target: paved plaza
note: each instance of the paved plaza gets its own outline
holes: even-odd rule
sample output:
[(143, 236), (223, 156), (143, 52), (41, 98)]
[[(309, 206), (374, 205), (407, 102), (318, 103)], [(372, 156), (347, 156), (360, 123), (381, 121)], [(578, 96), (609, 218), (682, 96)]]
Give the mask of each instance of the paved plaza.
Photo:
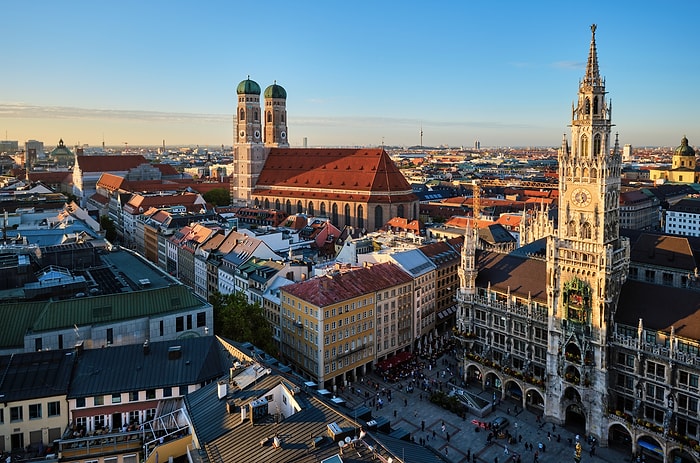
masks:
[[(463, 418), (430, 402), (426, 392), (417, 387), (410, 393), (405, 391), (409, 381), (386, 382), (373, 372), (337, 394), (344, 399), (351, 410), (364, 405), (371, 408), (373, 418), (383, 417), (390, 421), (392, 430), (401, 428), (409, 432), (414, 441), (431, 447), (454, 463), (517, 463), (519, 458), (522, 463), (574, 463), (574, 445), (577, 431), (546, 422), (538, 422), (538, 417), (531, 411), (521, 409), (521, 404), (503, 400), (489, 416), (481, 418), (469, 413)], [(590, 455), (590, 447), (585, 437), (581, 434), (582, 454), (581, 463), (603, 462), (618, 463), (630, 460), (630, 454), (621, 449), (596, 447), (594, 455)], [(510, 422), (508, 430), (513, 437), (511, 445), (504, 439), (493, 439), (492, 443), (487, 443), (488, 430), (482, 429), (478, 432), (471, 420), (492, 421), (499, 416), (506, 416)], [(431, 369), (425, 368), (423, 372), (430, 383), (436, 385), (441, 382), (443, 391), (448, 393), (451, 388), (446, 384), (451, 378), (444, 365), (445, 361), (456, 363), (448, 353), (436, 361), (437, 366)], [(466, 389), (488, 401), (493, 395), (493, 391), (482, 391), (480, 387), (472, 385)], [(377, 398), (382, 398), (382, 406), (377, 408)], [(406, 454), (406, 461), (410, 461), (410, 456)], [(391, 390), (391, 401), (387, 396)], [(517, 404), (519, 412), (514, 412)], [(538, 450), (540, 442), (543, 448)], [(535, 461), (535, 452), (539, 455)], [(530, 443), (534, 449), (529, 450)]]

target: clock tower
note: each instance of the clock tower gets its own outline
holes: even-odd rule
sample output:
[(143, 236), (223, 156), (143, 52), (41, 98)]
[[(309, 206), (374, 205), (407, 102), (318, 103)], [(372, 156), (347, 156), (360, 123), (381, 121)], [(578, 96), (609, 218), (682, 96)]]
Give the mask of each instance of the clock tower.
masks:
[(597, 26), (592, 24), (590, 48), (584, 77), (579, 84), (577, 102), (572, 104), (571, 147), (564, 136), (559, 153), (559, 205), (557, 234), (549, 238), (547, 244), (547, 292), (549, 311), (548, 329), (546, 415), (558, 423), (575, 422), (585, 427), (587, 435), (605, 436), (605, 410), (600, 408), (607, 406), (607, 377), (608, 363), (606, 347), (622, 284), (626, 280), (629, 264), (629, 241), (619, 236), (619, 206), (622, 160), (617, 137), (611, 151), (611, 103), (606, 100), (605, 82), (599, 73), (595, 36)]

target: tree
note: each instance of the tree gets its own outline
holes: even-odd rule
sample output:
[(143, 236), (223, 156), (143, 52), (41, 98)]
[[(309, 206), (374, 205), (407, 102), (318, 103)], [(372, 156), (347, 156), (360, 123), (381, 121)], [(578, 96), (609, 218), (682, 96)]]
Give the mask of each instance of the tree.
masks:
[(249, 342), (271, 355), (276, 353), (276, 348), (272, 336), (272, 330), (269, 323), (265, 317), (262, 307), (258, 304), (249, 304), (244, 293), (238, 292), (226, 295), (216, 292), (209, 297), (214, 309), (214, 320), (215, 334), (219, 335), (237, 342)]
[(117, 237), (116, 228), (112, 220), (106, 215), (102, 215), (100, 218), (100, 224), (101, 228), (105, 231), (105, 238), (110, 242), (114, 243)]
[(217, 206), (225, 206), (231, 203), (230, 193), (227, 189), (221, 188), (215, 188), (203, 194), (203, 198), (209, 203), (211, 203)]

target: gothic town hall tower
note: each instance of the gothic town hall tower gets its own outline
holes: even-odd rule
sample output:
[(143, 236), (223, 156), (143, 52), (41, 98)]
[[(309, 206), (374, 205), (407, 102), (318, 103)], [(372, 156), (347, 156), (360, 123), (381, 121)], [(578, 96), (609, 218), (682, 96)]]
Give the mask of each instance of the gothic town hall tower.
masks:
[(585, 74), (579, 85), (577, 102), (572, 105), (571, 147), (564, 136), (559, 153), (559, 205), (557, 234), (548, 238), (546, 254), (546, 290), (549, 310), (548, 325), (546, 414), (555, 421), (565, 422), (578, 417), (586, 423), (587, 431), (596, 435), (603, 434), (607, 396), (608, 361), (606, 347), (612, 328), (612, 322), (622, 285), (626, 279), (629, 265), (629, 241), (619, 236), (619, 212), (621, 156), (617, 139), (611, 151), (612, 105), (606, 100), (605, 81), (599, 73), (595, 36), (596, 26), (591, 25), (592, 36)]

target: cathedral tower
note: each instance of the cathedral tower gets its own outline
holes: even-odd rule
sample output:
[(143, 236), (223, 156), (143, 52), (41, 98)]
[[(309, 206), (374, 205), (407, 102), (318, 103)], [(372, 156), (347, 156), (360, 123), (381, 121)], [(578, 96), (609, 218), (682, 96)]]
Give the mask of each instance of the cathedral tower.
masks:
[(267, 152), (262, 141), (262, 126), (260, 102), (260, 86), (248, 78), (240, 83), (237, 88), (237, 109), (234, 118), (234, 170), (231, 182), (231, 198), (232, 204), (241, 206), (246, 205), (251, 206), (253, 190), (264, 165)]
[(287, 95), (284, 88), (275, 82), (265, 89), (264, 96), (265, 116), (264, 144), (269, 147), (289, 147), (288, 138), (286, 104)]
[(572, 106), (571, 147), (567, 143), (565, 135), (559, 153), (559, 194), (558, 233), (547, 240), (547, 294), (549, 310), (549, 336), (547, 356), (547, 380), (546, 415), (559, 422), (580, 421), (588, 433), (599, 436), (603, 434), (607, 396), (607, 368), (606, 347), (618, 298), (629, 268), (629, 240), (619, 237), (619, 204), (622, 160), (618, 140), (611, 151), (611, 104), (605, 100), (605, 81), (600, 77), (595, 38), (596, 26), (593, 25), (588, 59), (584, 77), (579, 85), (577, 102)]

